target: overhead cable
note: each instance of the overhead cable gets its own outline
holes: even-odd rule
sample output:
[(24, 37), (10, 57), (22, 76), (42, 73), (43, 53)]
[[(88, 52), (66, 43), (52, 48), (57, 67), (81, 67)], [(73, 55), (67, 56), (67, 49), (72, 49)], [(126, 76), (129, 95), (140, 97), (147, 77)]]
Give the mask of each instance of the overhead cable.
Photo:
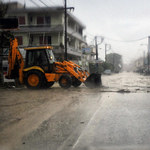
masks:
[(96, 37), (92, 35), (85, 31), (84, 32), (93, 38)]
[(149, 37), (144, 37), (140, 39), (133, 40), (127, 41), (116, 40), (109, 38), (105, 37), (106, 39), (118, 42), (133, 42), (140, 41), (147, 38)]
[(33, 0), (29, 0), (37, 6), (40, 7), (40, 6), (36, 4)]

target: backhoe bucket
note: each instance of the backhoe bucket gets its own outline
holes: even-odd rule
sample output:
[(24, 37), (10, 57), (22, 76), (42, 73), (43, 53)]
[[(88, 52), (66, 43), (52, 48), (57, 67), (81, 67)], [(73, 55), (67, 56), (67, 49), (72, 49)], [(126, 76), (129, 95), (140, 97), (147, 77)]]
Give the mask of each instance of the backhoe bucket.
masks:
[(91, 88), (100, 87), (102, 84), (101, 78), (101, 74), (99, 73), (94, 73), (90, 74), (90, 75), (86, 80), (85, 82), (84, 82), (87, 87)]

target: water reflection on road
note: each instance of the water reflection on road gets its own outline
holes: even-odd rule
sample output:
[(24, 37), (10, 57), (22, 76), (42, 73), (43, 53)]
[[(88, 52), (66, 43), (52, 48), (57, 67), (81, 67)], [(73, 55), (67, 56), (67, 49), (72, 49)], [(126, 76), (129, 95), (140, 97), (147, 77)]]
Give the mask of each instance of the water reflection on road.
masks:
[(139, 92), (150, 92), (150, 76), (144, 76), (146, 75), (130, 72), (123, 72), (123, 73), (108, 75), (102, 75), (102, 78), (103, 86), (101, 90), (101, 91), (105, 92), (109, 91), (110, 92), (134, 92), (132, 93)]

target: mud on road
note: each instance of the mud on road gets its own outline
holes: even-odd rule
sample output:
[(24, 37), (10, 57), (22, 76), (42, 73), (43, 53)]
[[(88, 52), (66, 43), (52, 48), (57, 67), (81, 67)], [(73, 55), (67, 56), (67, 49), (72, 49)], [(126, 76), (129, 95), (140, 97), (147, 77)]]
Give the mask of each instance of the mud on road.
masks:
[(23, 117), (32, 112), (33, 109), (36, 109), (44, 103), (49, 102), (52, 106), (54, 102), (55, 103), (61, 103), (62, 100), (65, 100), (65, 103), (73, 101), (77, 101), (77, 100), (89, 95), (101, 92), (113, 92), (128, 93), (147, 92), (145, 93), (150, 92), (150, 76), (146, 76), (130, 72), (129, 73), (125, 72), (127, 73), (123, 73), (108, 75), (102, 75), (102, 87), (94, 89), (91, 89), (87, 88), (83, 83), (80, 87), (76, 88), (72, 87), (70, 89), (66, 90), (62, 89), (58, 84), (59, 83), (55, 83), (53, 87), (48, 89), (32, 90), (30, 90), (25, 87), (14, 88), (0, 89), (0, 129), (1, 131), (3, 127), (5, 127), (10, 123), (12, 123), (19, 122)]
[[(92, 106), (91, 112), (93, 110), (94, 112), (94, 104), (96, 108), (98, 104), (94, 101), (91, 100), (93, 99), (97, 96), (96, 93), (99, 93), (99, 89), (88, 89), (86, 86), (82, 85), (80, 87), (76, 88), (71, 87), (70, 89), (66, 90), (63, 89), (59, 87), (57, 83), (50, 89), (31, 90), (24, 88), (4, 89), (0, 89), (0, 145), (5, 145), (7, 149), (10, 145), (15, 147), (14, 142), (16, 145), (20, 144), (20, 140), (21, 140), (23, 136), (29, 133), (39, 127), (44, 121), (49, 119), (52, 116), (58, 112), (62, 110), (67, 110), (68, 108), (73, 109), (77, 112), (79, 117), (82, 112), (82, 108), (84, 104), (85, 105), (89, 105), (84, 108), (83, 109), (88, 109), (89, 111), (91, 104)], [(84, 120), (79, 120), (79, 123), (83, 121)]]

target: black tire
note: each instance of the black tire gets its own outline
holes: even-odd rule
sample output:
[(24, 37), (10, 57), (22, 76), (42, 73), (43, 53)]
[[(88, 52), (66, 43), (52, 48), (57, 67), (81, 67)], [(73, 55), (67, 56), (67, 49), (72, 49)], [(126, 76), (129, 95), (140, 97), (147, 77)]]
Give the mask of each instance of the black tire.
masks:
[(43, 87), (45, 79), (45, 77), (43, 73), (37, 70), (32, 70), (28, 71), (25, 75), (25, 83), (27, 87), (27, 88), (34, 89), (38, 89)]
[(62, 74), (59, 79), (59, 84), (62, 88), (67, 89), (71, 87), (72, 83), (72, 81), (71, 77), (67, 74)]
[(82, 82), (75, 77), (72, 77), (72, 84), (75, 88), (76, 87), (80, 86)]
[(54, 84), (54, 82), (48, 82), (46, 81), (44, 85), (44, 88), (49, 88), (53, 86)]

